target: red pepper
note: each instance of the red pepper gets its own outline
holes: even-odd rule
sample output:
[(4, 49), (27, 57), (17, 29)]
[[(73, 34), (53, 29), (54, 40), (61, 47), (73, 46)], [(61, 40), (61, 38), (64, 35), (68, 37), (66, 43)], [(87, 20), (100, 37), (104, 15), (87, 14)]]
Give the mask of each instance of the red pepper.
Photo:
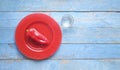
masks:
[(40, 44), (44, 44), (48, 45), (49, 43), (48, 39), (42, 34), (39, 32), (34, 28), (30, 28), (26, 30), (27, 32), (27, 36), (28, 36), (34, 40), (35, 41), (39, 43)]

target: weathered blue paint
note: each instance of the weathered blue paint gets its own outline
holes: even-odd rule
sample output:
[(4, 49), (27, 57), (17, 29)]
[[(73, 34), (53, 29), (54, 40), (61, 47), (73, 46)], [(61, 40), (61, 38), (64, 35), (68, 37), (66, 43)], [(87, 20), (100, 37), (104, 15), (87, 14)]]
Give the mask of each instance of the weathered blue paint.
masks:
[(120, 13), (112, 12), (0, 12), (0, 20), (3, 20), (1, 21), (0, 22), (0, 27), (16, 27), (17, 25), (20, 21), (22, 19), (29, 14), (36, 13), (42, 13), (47, 14), (53, 18), (57, 21), (60, 26), (61, 24), (61, 20), (63, 16), (67, 14), (73, 16), (74, 21), (73, 26), (74, 27), (78, 28), (82, 28), (86, 27), (84, 28), (91, 27), (111, 27), (115, 28), (115, 27), (119, 28), (120, 26), (120, 22), (119, 24), (120, 20)]
[[(95, 60), (100, 59), (98, 60), (103, 59), (116, 59), (120, 58), (120, 48), (119, 50), (120, 46), (119, 44), (61, 44), (60, 48), (59, 49), (54, 56), (53, 56), (49, 59), (69, 59), (67, 60), (71, 59), (69, 60), (73, 59), (71, 60), (79, 59), (77, 60), (82, 59), (93, 59), (91, 60), (97, 59)], [(14, 59), (12, 60), (17, 59), (28, 59), (24, 57), (23, 57), (21, 53), (20, 53), (16, 47), (16, 45), (14, 44), (9, 43), (11, 44), (0, 44), (1, 48), (0, 46), (0, 59)]]
[(120, 60), (46, 60), (42, 61), (26, 60), (0, 60), (0, 69), (3, 70), (35, 70), (33, 69), (38, 70), (119, 70), (120, 68)]
[(120, 4), (120, 0), (28, 0), (30, 1), (26, 0), (8, 0), (10, 1), (6, 0), (2, 0), (0, 3), (0, 11), (120, 11), (120, 6), (119, 8)]
[[(0, 70), (34, 70), (32, 69), (39, 70), (120, 70), (120, 12), (119, 14), (120, 8), (120, 0), (0, 0)], [(23, 56), (18, 50), (15, 44), (14, 38), (15, 28), (22, 18), (31, 13), (43, 13), (47, 14), (56, 20), (61, 27), (61, 22), (62, 17), (67, 14), (73, 16), (74, 20), (73, 26), (72, 28), (68, 28), (66, 29), (62, 27), (61, 28), (62, 30), (63, 36), (62, 43), (59, 49), (56, 53), (55, 55), (48, 59), (47, 60), (39, 61), (30, 60)]]
[[(120, 28), (110, 28), (112, 27), (108, 28), (83, 28), (71, 27), (73, 28), (62, 29), (63, 38), (62, 39), (62, 43), (112, 43), (117, 44), (115, 43), (120, 43), (120, 35), (119, 37), (120, 33)], [(15, 43), (14, 40), (14, 38), (15, 28), (0, 28), (0, 34), (1, 40), (0, 38), (0, 43)]]

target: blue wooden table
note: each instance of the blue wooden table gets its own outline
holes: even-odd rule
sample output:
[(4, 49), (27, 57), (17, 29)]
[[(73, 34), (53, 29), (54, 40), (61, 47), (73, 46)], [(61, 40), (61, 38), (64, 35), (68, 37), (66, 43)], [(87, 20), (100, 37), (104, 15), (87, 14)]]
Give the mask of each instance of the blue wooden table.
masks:
[[(120, 70), (120, 0), (0, 0), (0, 70)], [(22, 18), (31, 13), (43, 13), (47, 14), (56, 20), (60, 26), (62, 30), (63, 37), (62, 39), (62, 43), (58, 51), (50, 58), (46, 60), (39, 61), (31, 60), (23, 56), (18, 50), (15, 44), (14, 35), (17, 24), (19, 23)], [(73, 16), (74, 22), (71, 28), (63, 28), (61, 25), (61, 21), (62, 17), (67, 14)]]

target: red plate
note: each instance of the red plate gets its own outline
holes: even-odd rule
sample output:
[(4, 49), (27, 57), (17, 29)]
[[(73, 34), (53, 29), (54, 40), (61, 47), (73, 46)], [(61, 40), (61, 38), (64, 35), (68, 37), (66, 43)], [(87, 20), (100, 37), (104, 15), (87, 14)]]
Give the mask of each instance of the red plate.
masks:
[(16, 29), (15, 37), (16, 43), (17, 46), (21, 53), (25, 55), (25, 56), (29, 58), (38, 60), (45, 59), (53, 55), (59, 47), (60, 43), (61, 43), (61, 39), (62, 35), (60, 28), (56, 21), (54, 20), (50, 17), (44, 14), (32, 14), (30, 15), (29, 15), (22, 19), (18, 25)]

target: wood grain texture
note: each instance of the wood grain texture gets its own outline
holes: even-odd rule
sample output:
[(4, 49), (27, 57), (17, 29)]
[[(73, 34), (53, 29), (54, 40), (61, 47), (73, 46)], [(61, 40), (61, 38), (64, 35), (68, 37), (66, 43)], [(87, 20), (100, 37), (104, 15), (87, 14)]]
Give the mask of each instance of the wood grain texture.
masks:
[(91, 27), (109, 27), (116, 28), (120, 28), (120, 23), (119, 25), (120, 19), (120, 13), (110, 12), (0, 12), (0, 27), (16, 27), (17, 25), (20, 21), (22, 19), (26, 16), (33, 13), (42, 13), (46, 14), (50, 16), (57, 21), (60, 26), (61, 26), (61, 21), (62, 17), (66, 15), (70, 15), (72, 16), (74, 20), (73, 27), (79, 28), (83, 28), (86, 27), (84, 28)]
[(34, 70), (32, 69), (39, 70), (119, 70), (120, 60), (96, 60), (98, 61), (94, 60), (47, 60), (41, 61), (25, 60), (0, 60), (0, 69), (3, 70), (10, 70), (8, 69), (13, 70)]
[(119, 5), (120, 1), (120, 0), (110, 0), (112, 1), (106, 0), (28, 0), (30, 1), (24, 0), (8, 0), (10, 1), (6, 0), (4, 0), (0, 2), (0, 11), (120, 11), (120, 6), (119, 8), (120, 4)]
[[(69, 60), (74, 59), (72, 60), (76, 59), (78, 60), (81, 59), (79, 60), (83, 59), (87, 59), (94, 60), (95, 58), (95, 60), (99, 59), (97, 60), (106, 59), (118, 59), (120, 58), (119, 54), (120, 56), (120, 45), (118, 44), (61, 44), (60, 48), (59, 49), (56, 53), (55, 55), (48, 59), (54, 59), (52, 60), (57, 59), (63, 59), (61, 60), (67, 59)], [(28, 59), (24, 57), (18, 50), (15, 44), (0, 44), (1, 48), (0, 46), (0, 59), (9, 59), (7, 60), (12, 59)]]
[[(76, 28), (72, 27), (74, 28), (62, 29), (63, 38), (62, 36), (62, 43), (92, 43), (90, 44), (94, 43), (92, 44), (97, 43), (110, 43), (117, 44), (115, 43), (119, 44), (120, 42), (120, 35), (119, 37), (120, 33), (120, 28)], [(15, 28), (0, 28), (0, 34), (1, 40), (0, 38), (0, 43), (15, 43), (14, 40), (15, 42), (14, 38), (15, 32)]]
[[(120, 0), (0, 0), (0, 70), (52, 70), (120, 70), (120, 18)], [(47, 14), (53, 18), (57, 21), (61, 28), (63, 37), (62, 39), (62, 43), (58, 51), (50, 58), (46, 60), (39, 61), (31, 60), (25, 57), (20, 53), (15, 44), (14, 36), (15, 30), (16, 27), (22, 18), (31, 13), (42, 13)], [(67, 14), (72, 16), (74, 20), (73, 26), (70, 28), (63, 28), (61, 25), (61, 21), (62, 17)]]

